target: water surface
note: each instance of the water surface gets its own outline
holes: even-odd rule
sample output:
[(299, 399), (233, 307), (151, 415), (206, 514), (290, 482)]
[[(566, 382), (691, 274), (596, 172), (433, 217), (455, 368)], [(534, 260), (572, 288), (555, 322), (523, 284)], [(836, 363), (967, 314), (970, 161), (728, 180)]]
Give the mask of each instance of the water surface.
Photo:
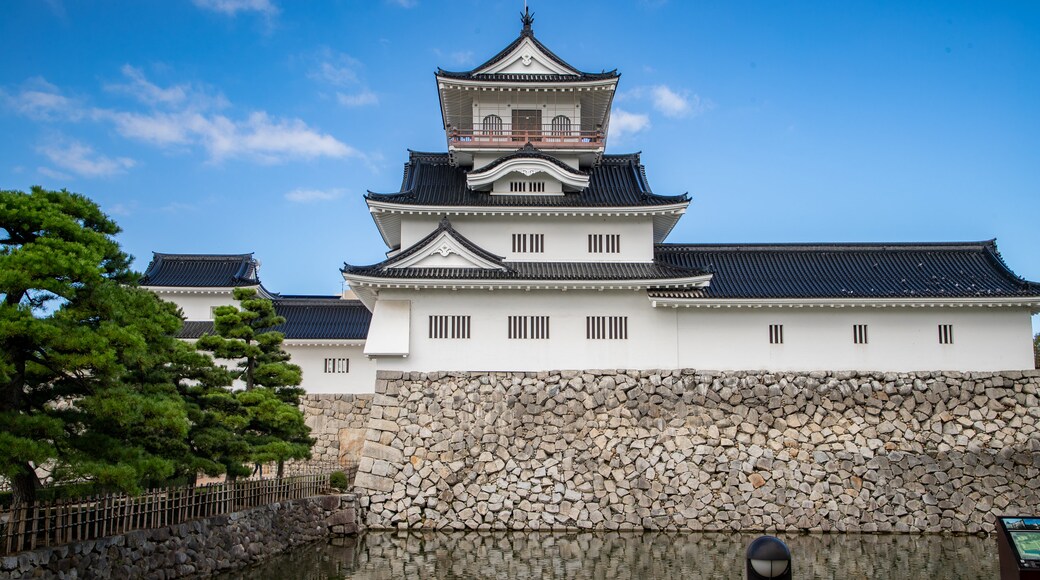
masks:
[[(760, 534), (724, 533), (614, 532), (368, 532), (359, 537), (305, 546), (253, 568), (217, 577), (226, 580), (281, 580), (291, 578), (306, 580), (414, 578), (431, 579), (476, 579), (480, 578), (531, 579), (553, 578), (582, 579), (662, 578), (670, 580), (691, 579), (744, 579), (744, 555), (747, 545)], [(961, 580), (999, 577), (995, 537), (967, 536), (827, 534), (779, 534), (792, 550), (794, 578), (892, 579), (933, 578)]]

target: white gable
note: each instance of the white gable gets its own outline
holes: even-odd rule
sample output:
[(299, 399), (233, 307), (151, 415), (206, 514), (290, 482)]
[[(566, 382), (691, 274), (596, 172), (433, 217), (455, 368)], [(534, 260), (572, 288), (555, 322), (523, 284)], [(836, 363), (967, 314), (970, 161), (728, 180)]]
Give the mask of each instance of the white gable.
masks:
[(473, 72), (480, 74), (549, 74), (572, 75), (577, 76), (577, 71), (556, 62), (542, 51), (529, 37), (525, 37), (515, 49), (502, 59), (490, 66)]
[(414, 268), (457, 268), (480, 269), (505, 269), (500, 265), (492, 262), (468, 249), (447, 231), (443, 231), (432, 240), (410, 256), (390, 266), (391, 269)]

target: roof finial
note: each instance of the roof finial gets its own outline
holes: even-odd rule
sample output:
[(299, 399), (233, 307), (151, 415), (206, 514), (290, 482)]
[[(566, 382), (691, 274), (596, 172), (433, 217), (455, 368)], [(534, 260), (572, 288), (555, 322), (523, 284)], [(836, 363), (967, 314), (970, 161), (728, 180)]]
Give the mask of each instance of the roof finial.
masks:
[(528, 34), (533, 34), (532, 25), (534, 20), (533, 15), (529, 11), (526, 0), (525, 1), (525, 9), (521, 19), (523, 25), (522, 32)]

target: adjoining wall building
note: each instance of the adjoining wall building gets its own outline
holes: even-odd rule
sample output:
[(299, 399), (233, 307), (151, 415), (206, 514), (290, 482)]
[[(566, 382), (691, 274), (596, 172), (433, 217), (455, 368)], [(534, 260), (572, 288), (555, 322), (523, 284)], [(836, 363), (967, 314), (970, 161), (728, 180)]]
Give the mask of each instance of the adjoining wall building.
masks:
[(447, 152), (410, 152), (399, 192), (366, 194), (366, 202), (388, 251), (385, 261), (368, 265), (345, 265), (341, 272), (356, 298), (280, 296), (262, 288), (252, 255), (155, 255), (143, 283), (185, 309), (185, 338), (196, 338), (211, 327), (213, 306), (231, 303), (232, 288), (247, 285), (272, 298), (286, 322), (287, 349), (304, 369), (304, 387), (311, 392), (371, 392), (376, 371), (533, 371), (561, 369), (879, 370), (883, 371), (1024, 369), (1033, 367), (1030, 317), (1040, 309), (1040, 285), (1019, 278), (1003, 262), (993, 241), (896, 244), (680, 244), (665, 241), (690, 204), (688, 195), (659, 195), (651, 189), (640, 154), (605, 154), (610, 111), (619, 77), (616, 71), (588, 74), (568, 64), (535, 38), (530, 15), (525, 15), (519, 37), (482, 65), (465, 72), (436, 71)]

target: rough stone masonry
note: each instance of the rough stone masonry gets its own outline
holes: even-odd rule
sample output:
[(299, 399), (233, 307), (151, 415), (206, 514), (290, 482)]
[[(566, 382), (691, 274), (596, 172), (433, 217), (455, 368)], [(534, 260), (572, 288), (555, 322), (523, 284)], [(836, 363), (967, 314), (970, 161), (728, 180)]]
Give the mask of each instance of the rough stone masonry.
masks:
[(946, 372), (889, 373), (827, 372), (783, 373), (686, 370), (648, 371), (607, 370), (511, 373), (379, 373), (372, 401), (356, 483), (370, 528), (444, 529), (771, 530), (919, 532), (991, 532), (994, 514), (1034, 513), (1040, 503), (1039, 372), (968, 373)]

